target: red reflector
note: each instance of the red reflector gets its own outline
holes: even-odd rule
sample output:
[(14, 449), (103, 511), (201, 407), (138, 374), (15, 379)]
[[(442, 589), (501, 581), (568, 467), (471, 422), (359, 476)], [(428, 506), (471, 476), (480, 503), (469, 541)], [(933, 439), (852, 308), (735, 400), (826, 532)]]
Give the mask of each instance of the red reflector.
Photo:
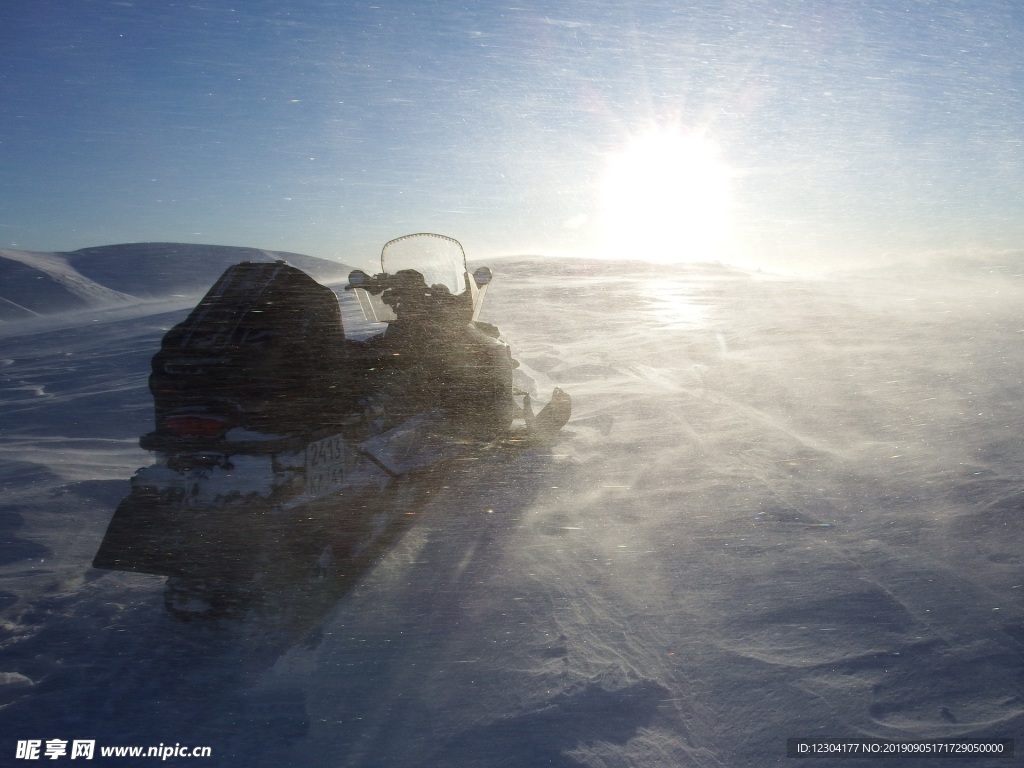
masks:
[(168, 416), (163, 421), (163, 426), (171, 433), (178, 436), (203, 437), (218, 437), (226, 431), (229, 425), (228, 419), (218, 416), (202, 416), (191, 414)]

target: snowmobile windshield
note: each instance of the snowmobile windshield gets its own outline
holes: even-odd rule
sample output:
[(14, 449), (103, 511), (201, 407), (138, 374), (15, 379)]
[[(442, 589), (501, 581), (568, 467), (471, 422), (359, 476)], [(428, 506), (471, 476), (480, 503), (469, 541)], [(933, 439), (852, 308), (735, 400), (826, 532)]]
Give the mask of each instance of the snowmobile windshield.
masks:
[(467, 268), (464, 250), (458, 241), (446, 236), (427, 233), (420, 233), (400, 237), (385, 244), (381, 256), (382, 271), (393, 276), (404, 270), (413, 270), (422, 275), (427, 286), (444, 285), (454, 295), (462, 294), (467, 288), (466, 279)]

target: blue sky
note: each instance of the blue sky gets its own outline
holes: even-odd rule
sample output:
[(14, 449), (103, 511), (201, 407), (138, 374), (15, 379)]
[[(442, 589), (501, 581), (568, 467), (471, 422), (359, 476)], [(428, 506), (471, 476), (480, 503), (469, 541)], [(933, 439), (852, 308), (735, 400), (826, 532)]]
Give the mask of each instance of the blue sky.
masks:
[(166, 240), (258, 246), (360, 262), (369, 259), (386, 239), (411, 231), (440, 231), (462, 239), (471, 255), (592, 252), (603, 237), (601, 195), (609, 160), (640, 133), (672, 126), (712, 141), (729, 173), (729, 235), (720, 255), (749, 261), (838, 260), (944, 249), (1017, 249), (1023, 236), (1024, 14), (1013, 2), (936, 0), (894, 4), (890, 0), (704, 3), (543, 0), (510, 3), (249, 1), (168, 2), (159, 0), (8, 0), (0, 8), (0, 247), (59, 251), (117, 242)]

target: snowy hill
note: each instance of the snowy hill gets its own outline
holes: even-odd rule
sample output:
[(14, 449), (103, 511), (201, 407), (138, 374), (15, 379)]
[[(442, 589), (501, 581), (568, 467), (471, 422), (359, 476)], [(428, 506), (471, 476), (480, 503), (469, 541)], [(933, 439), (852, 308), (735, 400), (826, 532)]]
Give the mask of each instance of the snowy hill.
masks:
[(178, 295), (191, 296), (205, 292), (228, 266), (243, 261), (265, 262), (284, 259), (322, 281), (341, 280), (351, 269), (343, 264), (304, 255), (250, 248), (178, 243), (138, 243), (101, 246), (64, 253), (46, 253), (0, 249), (0, 320), (13, 320), (42, 315), (58, 314), (83, 309), (115, 306)]
[(106, 287), (82, 275), (69, 264), (65, 255), (5, 250), (0, 250), (0, 320), (12, 320), (47, 314), (53, 314), (100, 306), (129, 303), (132, 297)]

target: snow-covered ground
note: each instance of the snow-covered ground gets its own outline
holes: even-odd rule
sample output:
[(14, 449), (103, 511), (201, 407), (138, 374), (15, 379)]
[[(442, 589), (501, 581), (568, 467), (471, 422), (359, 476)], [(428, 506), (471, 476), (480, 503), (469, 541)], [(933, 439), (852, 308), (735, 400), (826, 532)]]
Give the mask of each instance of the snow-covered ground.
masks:
[[(164, 615), (159, 578), (91, 570), (90, 560), (134, 469), (149, 462), (136, 439), (150, 427), (149, 360), (164, 333), (197, 298), (150, 295), (142, 304), (99, 292), (74, 315), (11, 321), (0, 327), (0, 612), (0, 756), (13, 763), (18, 740), (89, 739), (103, 745), (209, 745), (213, 758), (177, 761), (225, 766), (762, 766), (787, 764), (787, 737), (1024, 737), (1024, 417), (1024, 289), (1015, 269), (967, 263), (940, 273), (907, 267), (816, 281), (757, 274), (714, 265), (671, 266), (523, 258), (495, 263), (484, 318), (499, 325), (543, 395), (557, 384), (574, 396), (574, 416), (552, 449), (501, 452), (462, 466), (399, 540), (339, 598), (297, 629), (254, 621), (186, 625)], [(89, 273), (64, 260), (103, 289), (139, 297), (97, 266)], [(165, 269), (160, 259), (135, 258), (132, 279)], [(935, 765), (1006, 765), (1007, 761), (944, 759)], [(64, 255), (50, 255), (41, 265), (63, 275)]]

